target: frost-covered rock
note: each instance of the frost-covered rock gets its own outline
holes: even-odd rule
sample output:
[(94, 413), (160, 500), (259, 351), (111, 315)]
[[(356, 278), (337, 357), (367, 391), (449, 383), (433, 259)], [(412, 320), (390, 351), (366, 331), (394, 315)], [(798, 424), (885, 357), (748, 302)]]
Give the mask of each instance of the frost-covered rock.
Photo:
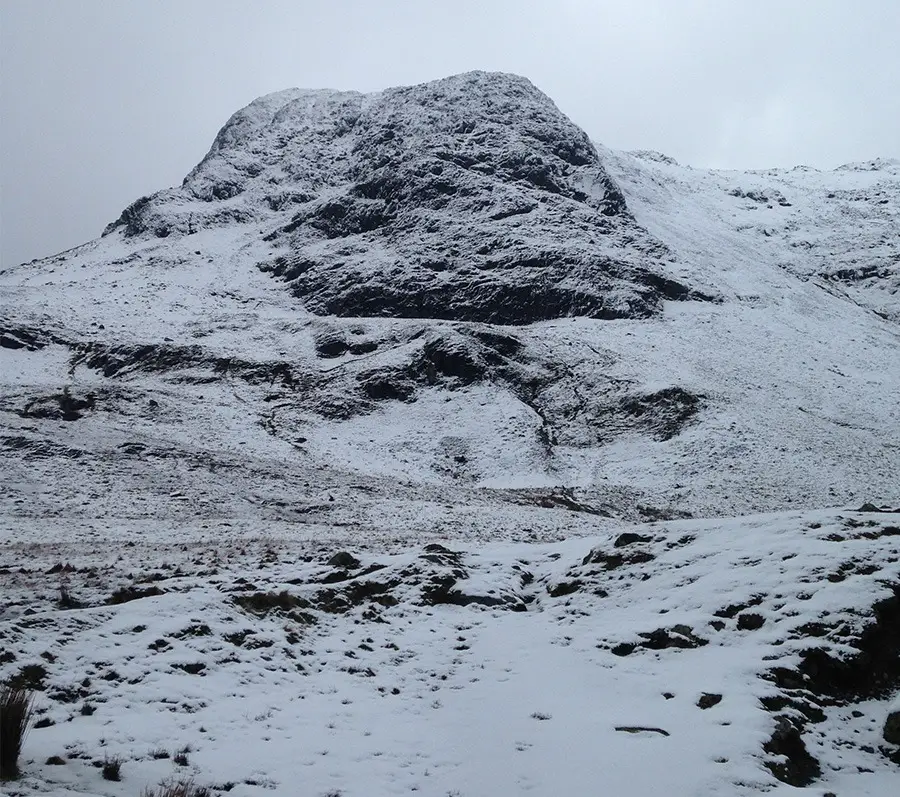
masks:
[(900, 699), (894, 701), (885, 720), (882, 734), (885, 741), (891, 744), (900, 746)]
[(575, 315), (603, 318), (647, 317), (659, 311), (661, 299), (711, 298), (660, 274), (659, 262), (670, 257), (666, 247), (635, 224), (620, 190), (605, 170), (591, 141), (526, 79), (513, 75), (473, 72), (417, 86), (392, 89), (373, 95), (344, 92), (290, 90), (262, 97), (234, 115), (218, 134), (211, 151), (179, 187), (136, 201), (105, 231), (131, 237), (185, 236), (206, 228), (256, 223), (261, 246), (249, 263), (286, 282), (307, 308), (322, 315), (436, 318), (514, 324)]

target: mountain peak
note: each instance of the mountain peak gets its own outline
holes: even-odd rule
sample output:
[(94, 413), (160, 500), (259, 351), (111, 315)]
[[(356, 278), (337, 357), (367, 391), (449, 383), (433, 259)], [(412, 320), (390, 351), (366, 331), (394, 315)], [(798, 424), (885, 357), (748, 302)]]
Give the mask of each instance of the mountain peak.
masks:
[(661, 298), (697, 298), (701, 295), (658, 274), (668, 250), (633, 221), (619, 187), (605, 170), (590, 139), (526, 78), (502, 73), (471, 72), (435, 81), (373, 93), (291, 89), (259, 98), (231, 117), (217, 136), (211, 150), (180, 186), (137, 201), (106, 232), (129, 238), (180, 237), (208, 227), (255, 225), (249, 264), (283, 281), (310, 311), (325, 315), (441, 318), (511, 324), (576, 315), (606, 318), (645, 317), (659, 311)]

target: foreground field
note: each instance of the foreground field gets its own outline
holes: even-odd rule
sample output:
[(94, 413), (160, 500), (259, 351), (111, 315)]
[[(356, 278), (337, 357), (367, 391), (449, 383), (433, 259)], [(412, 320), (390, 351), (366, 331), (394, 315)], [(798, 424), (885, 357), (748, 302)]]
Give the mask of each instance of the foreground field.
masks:
[[(23, 523), (6, 528), (0, 549), (2, 595), (0, 677), (37, 690), (37, 723), (25, 743), (22, 780), (6, 786), (9, 795), (130, 795), (170, 778), (185, 778), (232, 795), (554, 794), (687, 795), (793, 794), (804, 784), (810, 794), (886, 795), (898, 788), (897, 751), (881, 735), (900, 676), (897, 629), (900, 616), (900, 515), (874, 512), (825, 511), (755, 516), (736, 520), (678, 521), (627, 526), (600, 519), (596, 534), (554, 543), (428, 541), (338, 550), (339, 538), (317, 543), (282, 526), (272, 537), (154, 524), (128, 536), (109, 521), (93, 524), (91, 538), (74, 543), (62, 525)], [(121, 760), (121, 782), (103, 780), (103, 762)], [(548, 522), (579, 514), (558, 508), (543, 510)]]

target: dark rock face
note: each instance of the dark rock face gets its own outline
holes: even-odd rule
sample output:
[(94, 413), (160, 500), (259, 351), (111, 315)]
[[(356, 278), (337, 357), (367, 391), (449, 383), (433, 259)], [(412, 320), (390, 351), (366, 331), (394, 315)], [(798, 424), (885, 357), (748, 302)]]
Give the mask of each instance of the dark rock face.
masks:
[(614, 542), (614, 547), (618, 548), (637, 543), (644, 543), (653, 541), (651, 537), (642, 535), (632, 532), (626, 532), (619, 535)]
[(716, 705), (722, 701), (722, 694), (705, 693), (697, 700), (697, 706), (702, 709), (708, 709)]
[(332, 556), (328, 561), (327, 564), (331, 566), (347, 569), (356, 569), (360, 567), (360, 561), (350, 553), (345, 551), (341, 551)]
[(416, 86), (391, 89), (375, 95), (294, 89), (261, 98), (233, 116), (218, 135), (208, 156), (186, 177), (183, 186), (137, 200), (107, 230), (127, 237), (184, 235), (209, 226), (258, 223), (259, 268), (284, 281), (312, 312), (323, 315), (425, 318), (517, 325), (575, 315), (607, 319), (649, 317), (660, 309), (662, 300), (712, 299), (657, 272), (672, 254), (632, 219), (620, 189), (606, 172), (590, 139), (526, 79), (511, 75), (474, 72)]
[(88, 393), (82, 397), (73, 395), (68, 388), (64, 388), (61, 393), (37, 397), (29, 401), (19, 414), (25, 418), (50, 419), (57, 419), (67, 421), (74, 421), (83, 417), (84, 412), (94, 409), (96, 402), (96, 394)]
[[(316, 370), (281, 361), (254, 361), (218, 356), (200, 346), (169, 343), (137, 344), (69, 343), (72, 366), (85, 366), (120, 384), (142, 374), (161, 374), (172, 384), (206, 384), (236, 379), (249, 384), (271, 388), (261, 412), (261, 422), (268, 433), (292, 439), (295, 414), (300, 410), (331, 419), (345, 419), (373, 412), (386, 402), (415, 402), (427, 389), (457, 390), (472, 385), (494, 384), (505, 389), (541, 417), (540, 440), (547, 448), (557, 445), (583, 446), (616, 439), (619, 435), (638, 432), (666, 441), (696, 421), (705, 401), (678, 386), (651, 393), (634, 392), (631, 386), (598, 377), (583, 392), (573, 373), (528, 340), (487, 326), (464, 324), (414, 328), (380, 335), (361, 326), (341, 327), (331, 321), (314, 336), (316, 356), (324, 360), (339, 360), (339, 366)], [(88, 395), (62, 394), (37, 397), (16, 411), (25, 417), (46, 417), (73, 420), (113, 399), (118, 407), (144, 397), (111, 389)], [(605, 514), (605, 510), (579, 502), (564, 491), (541, 497), (542, 506), (557, 506), (573, 511)], [(622, 562), (642, 556), (633, 550)], [(621, 540), (619, 547), (644, 540)], [(395, 351), (388, 358), (374, 356)]]
[[(819, 646), (803, 651), (798, 669), (774, 668), (767, 677), (782, 690), (782, 695), (769, 698), (762, 702), (768, 710), (777, 712), (789, 707), (793, 713), (776, 716), (776, 731), (764, 748), (766, 752), (786, 757), (786, 761), (770, 761), (766, 764), (778, 779), (795, 786), (805, 786), (821, 774), (819, 764), (807, 750), (801, 737), (807, 723), (823, 721), (822, 706), (843, 705), (892, 694), (900, 679), (900, 588), (892, 586), (893, 595), (872, 606), (872, 621), (852, 641), (850, 646), (858, 651), (852, 656), (837, 658)], [(813, 628), (810, 623), (802, 629), (813, 637), (822, 637), (841, 632), (842, 628)], [(888, 742), (898, 727), (889, 715), (884, 727), (884, 737)], [(892, 761), (893, 754), (885, 752)]]
[(765, 764), (778, 780), (796, 787), (808, 786), (822, 774), (820, 764), (808, 751), (797, 727), (787, 717), (779, 717), (776, 722), (776, 727), (771, 738), (762, 748), (773, 757)]
[(886, 719), (883, 729), (883, 737), (888, 743), (900, 746), (900, 710), (890, 713)]
[(631, 397), (622, 402), (621, 409), (639, 425), (643, 427), (655, 438), (662, 441), (668, 440), (677, 435), (690, 419), (701, 409), (703, 397), (691, 393), (679, 387), (671, 387), (646, 395)]

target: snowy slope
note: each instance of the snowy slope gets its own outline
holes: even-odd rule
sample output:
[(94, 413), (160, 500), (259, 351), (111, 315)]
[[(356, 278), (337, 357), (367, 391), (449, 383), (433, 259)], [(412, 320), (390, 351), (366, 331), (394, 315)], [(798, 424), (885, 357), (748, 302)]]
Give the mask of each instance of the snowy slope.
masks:
[[(708, 522), (686, 521), (651, 524), (555, 544), (499, 543), (356, 548), (329, 565), (333, 544), (305, 542), (259, 526), (256, 537), (222, 526), (203, 533), (147, 529), (126, 539), (117, 529), (98, 530), (86, 541), (45, 543), (30, 533), (3, 547), (8, 619), (1, 630), (2, 674), (39, 688), (39, 721), (26, 744), (25, 779), (7, 793), (126, 795), (170, 777), (188, 777), (232, 794), (459, 795), (587, 793), (702, 795), (794, 794), (811, 781), (809, 792), (882, 797), (895, 791), (900, 775), (880, 734), (898, 667), (900, 515), (821, 511)], [(104, 782), (95, 763), (121, 758), (123, 782)], [(68, 590), (70, 609), (57, 609), (60, 584)], [(51, 755), (66, 759), (64, 766), (43, 764)], [(187, 746), (187, 762), (172, 761)]]
[(628, 196), (629, 206), (642, 224), (695, 266), (691, 273), (696, 279), (698, 267), (720, 286), (726, 285), (739, 296), (774, 286), (770, 280), (760, 284), (750, 277), (765, 263), (844, 298), (857, 302), (896, 322), (900, 316), (900, 159), (885, 159), (847, 164), (827, 173), (807, 167), (748, 172), (700, 170), (682, 167), (659, 153), (616, 153), (599, 146), (603, 161)]
[[(622, 153), (594, 144), (527, 80), (506, 74), (472, 73), (372, 95), (293, 89), (259, 99), (232, 117), (184, 184), (136, 201), (96, 240), (57, 256), (0, 270), (0, 584), (0, 677), (17, 677), (29, 663), (47, 669), (39, 709), (57, 724), (34, 730), (22, 793), (126, 794), (178, 771), (238, 793), (449, 794), (585, 793), (741, 794), (762, 791), (885, 795), (900, 779), (879, 729), (900, 682), (896, 614), (898, 517), (853, 510), (900, 507), (900, 164), (889, 159), (820, 171), (719, 172), (684, 167), (657, 153)], [(302, 604), (254, 613), (233, 596), (285, 590)], [(105, 752), (125, 758), (123, 784), (104, 783), (90, 763)], [(384, 569), (372, 574), (323, 564), (340, 548)], [(166, 593), (108, 606), (115, 588), (157, 586)], [(148, 754), (188, 743), (196, 750), (185, 769)], [(61, 582), (85, 607), (57, 608)], [(724, 697), (705, 711), (695, 704), (704, 692)], [(65, 768), (42, 764), (52, 754), (69, 758)]]

